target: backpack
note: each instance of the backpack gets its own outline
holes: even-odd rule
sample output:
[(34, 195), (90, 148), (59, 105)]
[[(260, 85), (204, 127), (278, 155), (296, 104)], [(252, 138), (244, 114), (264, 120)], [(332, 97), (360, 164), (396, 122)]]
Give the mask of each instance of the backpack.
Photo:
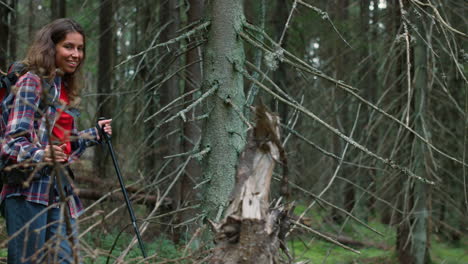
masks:
[[(4, 140), (4, 134), (6, 129), (10, 111), (10, 108), (14, 100), (14, 95), (11, 90), (21, 76), (27, 72), (27, 66), (20, 62), (15, 62), (10, 66), (7, 74), (0, 74), (0, 113), (1, 117), (0, 126), (0, 145), (2, 145)], [(16, 167), (12, 169), (5, 170), (5, 168), (12, 163), (5, 159), (2, 154), (0, 157), (0, 191), (4, 184), (22, 184), (34, 171), (34, 167)], [(42, 102), (39, 105), (39, 110), (44, 111), (48, 105)], [(42, 80), (43, 87), (51, 88), (51, 84), (45, 80)]]
[(0, 102), (2, 102), (5, 96), (10, 93), (11, 89), (11, 88), (17, 81), (19, 77), (22, 73), (20, 67), (21, 67), (21, 63), (16, 63), (17, 65), (15, 66), (15, 62), (14, 64), (10, 66), (8, 73), (4, 75), (0, 75)]

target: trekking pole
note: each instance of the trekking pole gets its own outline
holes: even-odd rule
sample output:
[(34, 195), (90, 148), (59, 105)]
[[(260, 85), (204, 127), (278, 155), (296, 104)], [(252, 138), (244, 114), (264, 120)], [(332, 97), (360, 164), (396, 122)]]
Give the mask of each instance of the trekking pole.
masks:
[[(127, 208), (131, 218), (132, 224), (134, 228), (140, 248), (142, 252), (144, 258), (148, 258), (147, 257), (143, 244), (140, 234), (139, 229), (136, 222), (136, 218), (130, 201), (123, 180), (118, 163), (117, 159), (116, 159), (111, 140), (110, 136), (104, 131), (104, 127), (102, 126), (99, 131), (102, 136), (107, 144), (110, 152), (111, 156), (116, 172), (125, 201), (127, 206)], [(98, 119), (101, 120), (106, 120), (106, 119), (102, 117)]]

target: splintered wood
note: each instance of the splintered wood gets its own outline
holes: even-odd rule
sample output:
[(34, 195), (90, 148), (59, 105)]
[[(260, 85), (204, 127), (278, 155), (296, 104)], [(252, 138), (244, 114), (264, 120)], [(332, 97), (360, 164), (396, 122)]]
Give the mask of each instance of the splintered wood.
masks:
[(287, 263), (280, 256), (280, 248), (285, 249), (283, 241), (284, 235), (289, 227), (289, 211), (282, 207), (270, 208), (269, 203), (270, 186), (275, 163), (280, 161), (280, 155), (282, 148), (280, 143), (279, 118), (268, 112), (263, 105), (255, 109), (257, 119), (255, 128), (249, 132), (247, 144), (239, 159), (236, 178), (236, 184), (231, 196), (230, 203), (223, 220), (219, 223), (211, 223), (215, 232), (215, 241), (216, 245), (210, 263), (219, 264), (244, 263), (254, 263), (258, 264), (269, 263)]

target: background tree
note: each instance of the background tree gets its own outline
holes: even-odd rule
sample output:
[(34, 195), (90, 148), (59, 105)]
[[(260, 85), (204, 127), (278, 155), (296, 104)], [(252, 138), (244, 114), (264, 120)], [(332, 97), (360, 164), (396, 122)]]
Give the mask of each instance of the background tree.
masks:
[[(292, 228), (283, 233), (291, 258), (296, 262), (309, 260), (322, 263), (352, 262), (385, 263), (467, 262), (465, 250), (467, 199), (467, 154), (468, 145), (466, 56), (467, 22), (465, 1), (374, 0), (352, 1), (301, 0), (271, 1), (149, 1), (11, 1), (0, 1), (0, 9), (7, 6), (8, 16), (0, 17), (8, 27), (8, 39), (0, 35), (1, 58), (7, 58), (3, 63), (24, 57), (25, 50), (36, 29), (54, 17), (53, 3), (65, 3), (69, 16), (79, 21), (87, 31), (87, 60), (80, 127), (94, 126), (97, 117), (104, 115), (114, 118), (114, 143), (148, 249), (155, 263), (169, 261), (203, 262), (206, 251), (198, 250), (200, 234), (209, 230), (205, 220), (233, 219), (224, 213), (230, 201), (238, 160), (255, 117), (250, 107), (264, 103), (281, 116), (281, 145), (285, 150), (287, 162), (279, 161), (273, 173), (269, 200), (272, 207), (294, 200)], [(82, 226), (83, 257), (86, 263), (103, 261), (115, 241), (110, 263), (115, 257), (127, 263), (140, 254), (132, 248), (132, 232), (126, 229), (128, 219), (112, 175), (103, 177), (104, 149), (98, 147), (74, 167), (78, 168), (76, 183), (87, 207)], [(287, 200), (281, 193), (283, 167), (287, 164), (290, 195)], [(0, 241), (6, 241), (6, 237), (0, 228)], [(450, 250), (452, 257), (440, 249)]]
[(52, 20), (54, 19), (66, 17), (66, 0), (52, 0), (50, 1), (51, 5), (51, 10), (52, 14), (51, 15)]
[(10, 21), (13, 17), (12, 12), (14, 12), (14, 5), (3, 4), (5, 5), (0, 5), (0, 35), (2, 36), (0, 42), (0, 68), (5, 69), (9, 64), (7, 60), (10, 59), (8, 55), (9, 53), (9, 40), (11, 39), (10, 34), (11, 29), (10, 28)]
[[(203, 40), (203, 36), (199, 36), (194, 39), (197, 40), (187, 44), (188, 49), (185, 60), (187, 65), (184, 77), (184, 93), (192, 93), (185, 100), (185, 107), (189, 107), (199, 96), (203, 78), (202, 73), (202, 50), (201, 43)], [(197, 193), (193, 188), (197, 182), (201, 180), (201, 173), (200, 162), (195, 159), (191, 159), (187, 165), (185, 172), (180, 181), (180, 205), (183, 207), (193, 205), (195, 200), (197, 200)], [(185, 153), (191, 152), (195, 150), (200, 141), (201, 129), (200, 122), (196, 121), (201, 112), (200, 106), (187, 112), (188, 121), (184, 123), (183, 144), (183, 149)], [(187, 15), (187, 24), (191, 25), (198, 22), (203, 17), (204, 1), (200, 0), (190, 0)], [(182, 222), (189, 221), (196, 213), (192, 210), (181, 213), (181, 217)], [(191, 225), (191, 230), (194, 230), (193, 225)]]
[[(111, 117), (114, 109), (113, 105), (115, 101), (112, 97), (112, 90), (114, 77), (113, 74), (115, 48), (115, 29), (114, 14), (116, 9), (114, 1), (102, 0), (99, 9), (99, 60), (98, 64), (97, 101), (98, 105), (97, 114), (98, 117)], [(102, 151), (96, 151), (95, 158), (95, 165), (97, 172), (102, 178), (106, 178), (108, 174), (108, 170), (106, 164), (106, 152)]]
[(245, 143), (245, 125), (240, 116), (245, 99), (243, 79), (242, 74), (234, 70), (234, 65), (244, 65), (244, 54), (243, 45), (236, 33), (241, 29), (244, 18), (242, 1), (238, 0), (234, 1), (223, 0), (221, 1), (210, 1), (206, 3), (211, 25), (207, 36), (208, 40), (205, 47), (202, 91), (207, 98), (203, 106), (203, 111), (206, 116), (203, 126), (203, 133), (201, 137), (201, 144), (202, 150), (207, 152), (203, 158), (203, 189), (204, 193), (202, 207), (209, 219), (219, 220), (227, 205), (229, 194), (234, 186), (234, 178), (237, 158)]

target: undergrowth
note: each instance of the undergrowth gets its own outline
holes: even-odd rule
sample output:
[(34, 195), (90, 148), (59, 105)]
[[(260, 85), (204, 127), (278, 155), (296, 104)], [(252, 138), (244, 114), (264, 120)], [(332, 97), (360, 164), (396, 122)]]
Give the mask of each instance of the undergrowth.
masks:
[[(288, 241), (288, 247), (297, 261), (312, 261), (309, 263), (356, 264), (360, 263), (371, 264), (395, 264), (399, 263), (395, 251), (396, 231), (394, 227), (383, 224), (375, 217), (366, 224), (383, 235), (380, 235), (366, 227), (349, 218), (344, 224), (340, 225), (335, 224), (327, 219), (326, 213), (321, 210), (315, 210), (305, 215), (306, 219), (314, 230), (327, 234), (340, 234), (358, 241), (364, 241), (376, 245), (367, 247), (358, 248), (351, 246), (352, 249), (358, 250), (361, 254), (357, 254), (326, 241), (322, 238), (302, 230), (295, 231)], [(432, 263), (457, 264), (468, 263), (468, 242), (463, 241), (459, 243), (455, 244), (439, 238), (435, 233), (431, 237), (431, 243), (430, 254)], [(305, 207), (301, 206), (296, 206), (295, 215), (299, 215), (304, 211)]]
[[(289, 236), (288, 243), (290, 254), (297, 261), (311, 261), (308, 263), (356, 264), (360, 263), (365, 264), (398, 264), (395, 249), (395, 228), (382, 224), (377, 218), (370, 220), (368, 224), (382, 234), (382, 236), (370, 230), (366, 227), (352, 220), (348, 220), (345, 225), (335, 225), (327, 221), (325, 213), (318, 211), (306, 214), (306, 220), (312, 228), (328, 235), (339, 233), (358, 241), (373, 243), (377, 247), (352, 247), (361, 253), (357, 254), (342, 248), (304, 230), (297, 229)], [(85, 248), (82, 253), (83, 264), (101, 264), (106, 263), (108, 255), (113, 245), (117, 240), (108, 263), (114, 263), (116, 259), (127, 246), (133, 237), (133, 233), (125, 232), (116, 240), (119, 233), (119, 230), (110, 230), (105, 233), (97, 232), (86, 234), (81, 242)], [(462, 240), (456, 244), (440, 238), (436, 235), (432, 235), (430, 252), (432, 263), (455, 264), (468, 263), (468, 242)], [(159, 257), (151, 263), (163, 262), (168, 263), (184, 263), (182, 262), (166, 262), (170, 260), (179, 259), (182, 255), (183, 248), (174, 244), (169, 238), (161, 234), (152, 238), (145, 238), (145, 247), (148, 257), (155, 254)], [(142, 254), (137, 244), (135, 245), (124, 260), (126, 264), (139, 262)], [(3, 218), (0, 218), (0, 242), (6, 239), (5, 223)], [(7, 252), (6, 248), (0, 248), (0, 259), (6, 260)], [(305, 207), (298, 207), (294, 214), (299, 215)]]

